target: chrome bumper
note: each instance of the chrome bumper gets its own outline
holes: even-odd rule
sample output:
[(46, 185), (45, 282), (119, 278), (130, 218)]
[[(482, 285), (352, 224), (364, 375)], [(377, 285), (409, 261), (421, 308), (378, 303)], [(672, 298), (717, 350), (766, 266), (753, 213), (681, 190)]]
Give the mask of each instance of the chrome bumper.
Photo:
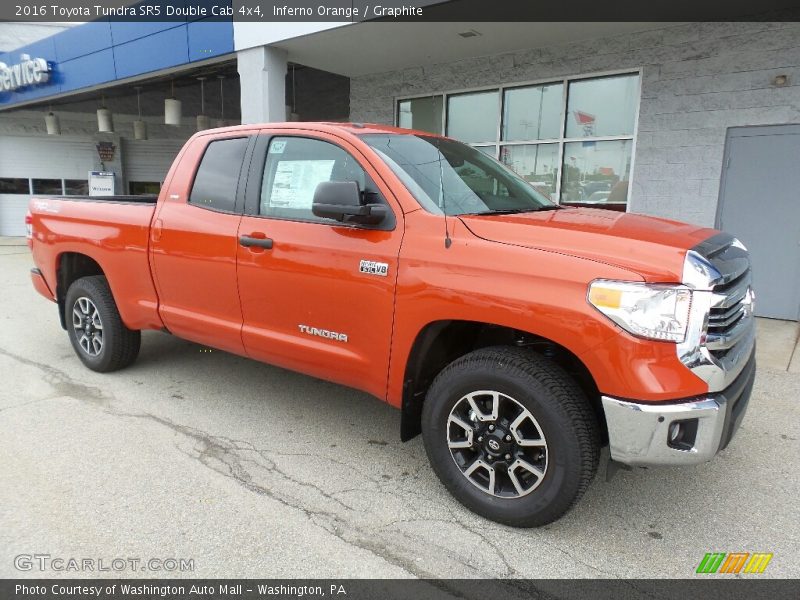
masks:
[[(725, 448), (738, 428), (746, 410), (755, 377), (755, 361), (753, 353), (735, 381), (721, 393), (713, 394), (687, 402), (669, 403), (642, 403), (601, 396), (608, 429), (611, 459), (625, 464), (641, 466), (660, 465), (684, 465), (701, 463), (712, 459), (720, 449)], [(677, 433), (674, 439), (670, 434)]]

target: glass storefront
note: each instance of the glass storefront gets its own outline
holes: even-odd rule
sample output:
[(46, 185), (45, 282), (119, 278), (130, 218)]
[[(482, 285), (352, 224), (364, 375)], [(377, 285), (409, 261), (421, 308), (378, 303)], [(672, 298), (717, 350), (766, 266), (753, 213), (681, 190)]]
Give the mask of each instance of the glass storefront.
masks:
[(436, 133), (441, 133), (443, 126), (442, 117), (443, 119), (443, 99), (441, 95), (403, 100), (398, 103), (398, 115), (397, 122), (399, 127), (431, 132)]
[(632, 140), (602, 141), (567, 142), (564, 146), (563, 174), (560, 201), (562, 204), (585, 205), (624, 211), (627, 203), (629, 177), (630, 173)]
[(508, 165), (540, 191), (559, 203), (626, 210), (639, 91), (639, 73), (625, 73), (595, 77), (578, 77), (527, 85), (512, 85), (469, 92), (445, 93), (399, 100), (397, 107), (397, 125), (447, 135), (470, 144)]
[(504, 95), (503, 120), (503, 131), (502, 140), (507, 141), (516, 141), (554, 139), (560, 137), (561, 125), (563, 110), (563, 83), (505, 89)]
[(497, 138), (497, 120), (482, 118), (476, 118), (476, 115), (491, 115), (497, 113), (499, 107), (497, 90), (448, 96), (447, 111), (447, 131), (449, 136), (467, 143), (478, 143)]
[(517, 173), (528, 181), (539, 191), (543, 193), (552, 200), (556, 200), (557, 177), (559, 170), (559, 145), (555, 143), (540, 144), (506, 145), (501, 147), (500, 159)]

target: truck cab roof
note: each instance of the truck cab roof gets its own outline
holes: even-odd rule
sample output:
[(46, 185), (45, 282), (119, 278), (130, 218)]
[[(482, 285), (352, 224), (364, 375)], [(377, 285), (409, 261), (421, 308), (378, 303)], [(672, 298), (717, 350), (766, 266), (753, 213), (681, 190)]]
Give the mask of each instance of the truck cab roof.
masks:
[(322, 121), (316, 122), (304, 121), (302, 122), (276, 122), (239, 125), (215, 129), (205, 130), (200, 133), (212, 133), (245, 130), (250, 130), (254, 128), (287, 129), (315, 131), (322, 131), (332, 133), (347, 133), (353, 135), (361, 135), (373, 133), (388, 133), (410, 135), (420, 135), (432, 137), (445, 137), (430, 132), (418, 130), (402, 128), (380, 124), (351, 122), (328, 122)]

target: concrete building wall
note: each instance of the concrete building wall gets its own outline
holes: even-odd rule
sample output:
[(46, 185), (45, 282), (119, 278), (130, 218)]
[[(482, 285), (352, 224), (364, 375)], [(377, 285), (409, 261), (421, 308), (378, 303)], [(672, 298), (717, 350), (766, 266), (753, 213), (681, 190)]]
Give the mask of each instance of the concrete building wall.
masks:
[[(352, 78), (350, 104), (352, 121), (393, 123), (394, 97), (433, 93), (474, 87), (587, 74), (619, 69), (642, 69), (642, 91), (630, 205), (631, 211), (678, 219), (708, 226), (714, 225), (727, 127), (750, 125), (800, 123), (800, 23), (695, 23), (554, 47), (521, 51)], [(788, 84), (780, 88), (772, 82), (776, 75), (788, 75)]]

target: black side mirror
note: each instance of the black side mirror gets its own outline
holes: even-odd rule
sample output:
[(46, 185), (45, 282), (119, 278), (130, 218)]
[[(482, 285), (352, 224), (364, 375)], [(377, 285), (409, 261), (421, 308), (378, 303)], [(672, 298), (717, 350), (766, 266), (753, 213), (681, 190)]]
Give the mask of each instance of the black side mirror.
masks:
[(329, 181), (318, 184), (313, 197), (312, 212), (315, 216), (332, 219), (342, 222), (365, 224), (379, 224), (386, 216), (386, 207), (380, 204), (361, 204), (361, 194), (358, 184), (352, 181), (341, 182), (337, 181)]

